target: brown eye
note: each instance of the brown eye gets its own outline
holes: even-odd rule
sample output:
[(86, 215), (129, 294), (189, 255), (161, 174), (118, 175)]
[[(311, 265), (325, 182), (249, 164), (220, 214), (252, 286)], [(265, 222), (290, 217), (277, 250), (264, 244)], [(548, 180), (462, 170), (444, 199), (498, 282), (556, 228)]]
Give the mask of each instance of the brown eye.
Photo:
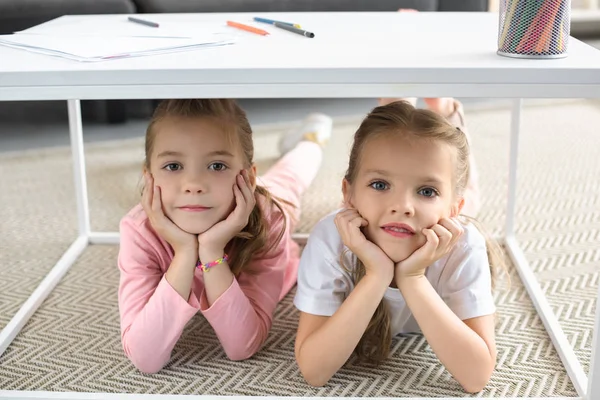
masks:
[(218, 162), (216, 162), (209, 165), (209, 169), (218, 172), (223, 171), (227, 169), (227, 167), (225, 164)]
[(171, 163), (164, 166), (163, 169), (165, 169), (172, 172), (180, 170), (182, 167), (180, 164), (176, 163)]

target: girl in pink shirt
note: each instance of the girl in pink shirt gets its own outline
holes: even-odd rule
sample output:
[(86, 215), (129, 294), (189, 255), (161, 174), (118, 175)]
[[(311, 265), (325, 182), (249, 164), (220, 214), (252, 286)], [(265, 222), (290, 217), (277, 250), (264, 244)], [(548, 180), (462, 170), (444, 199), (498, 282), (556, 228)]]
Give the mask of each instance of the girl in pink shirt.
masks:
[(184, 99), (163, 101), (156, 110), (146, 132), (143, 193), (141, 203), (132, 209), (120, 222), (121, 245), (118, 260), (120, 271), (119, 302), (122, 342), (125, 353), (141, 372), (156, 373), (169, 361), (171, 352), (188, 321), (199, 311), (213, 327), (228, 357), (234, 361), (249, 358), (259, 350), (267, 338), (276, 305), (295, 283), (299, 258), (298, 246), (290, 237), (299, 216), (300, 197), (313, 180), (320, 166), (323, 145), (331, 134), (331, 118), (320, 114), (309, 115), (300, 127), (283, 137), (280, 146), (283, 156), (263, 177), (257, 178), (253, 158), (252, 131), (245, 114), (233, 100)]

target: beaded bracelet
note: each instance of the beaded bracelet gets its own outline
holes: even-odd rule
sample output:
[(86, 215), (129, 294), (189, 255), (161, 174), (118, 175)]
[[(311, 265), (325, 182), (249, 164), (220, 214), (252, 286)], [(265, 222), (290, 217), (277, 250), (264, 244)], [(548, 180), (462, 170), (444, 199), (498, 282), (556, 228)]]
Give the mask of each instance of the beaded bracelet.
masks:
[(203, 264), (199, 259), (196, 267), (200, 269), (205, 272), (210, 268), (228, 261), (229, 259), (227, 253), (226, 255), (225, 253), (223, 257), (211, 262), (204, 264)]

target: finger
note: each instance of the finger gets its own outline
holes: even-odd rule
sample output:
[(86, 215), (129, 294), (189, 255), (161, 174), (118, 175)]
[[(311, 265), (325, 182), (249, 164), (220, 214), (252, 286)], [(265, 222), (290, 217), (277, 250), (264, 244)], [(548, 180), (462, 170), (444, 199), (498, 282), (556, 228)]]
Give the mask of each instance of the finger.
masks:
[(357, 215), (349, 221), (349, 225), (353, 226), (358, 228), (363, 227), (368, 225), (368, 221), (358, 215)]
[(349, 231), (350, 221), (355, 218), (360, 217), (360, 214), (354, 209), (344, 209), (339, 212), (336, 216), (334, 220), (339, 233), (347, 235)]
[(242, 194), (246, 202), (247, 203), (251, 203), (252, 200), (254, 196), (253, 194), (253, 190), (250, 184), (246, 171), (243, 171), (243, 175), (240, 175), (240, 179), (238, 179), (238, 187), (241, 191)]
[(338, 228), (342, 225), (343, 225), (346, 219), (345, 215), (346, 217), (348, 210), (346, 209), (342, 209), (342, 210), (338, 212), (334, 218), (334, 222), (335, 224)]
[(252, 186), (251, 184), (248, 170), (242, 170), (242, 175), (246, 184), (249, 188), (252, 188)]
[(444, 218), (438, 223), (448, 229), (452, 236), (452, 237), (448, 245), (449, 247), (453, 247), (462, 235), (464, 233), (464, 229), (462, 225), (458, 219), (454, 218)]
[(247, 189), (247, 185), (245, 179), (242, 174), (238, 174), (236, 177), (236, 182), (234, 186), (234, 187), (238, 189), (244, 199), (245, 204), (248, 200), (249, 196), (246, 189)]
[(341, 221), (346, 224), (351, 220), (356, 217), (361, 216), (360, 215), (357, 210), (352, 208), (347, 208), (349, 209), (345, 209), (339, 213), (338, 214)]
[(438, 249), (446, 249), (450, 243), (453, 237), (451, 232), (443, 226), (439, 224), (436, 224), (431, 228), (439, 239)]
[(355, 218), (357, 214), (355, 210), (349, 209), (342, 209), (341, 211), (337, 213), (335, 219), (334, 217), (334, 222), (339, 226), (347, 227), (349, 222), (352, 218)]
[(429, 254), (433, 254), (437, 248), (438, 248), (440, 239), (439, 237), (433, 229), (423, 229), (423, 233), (427, 239), (426, 243), (422, 246), (423, 251), (429, 253)]
[(342, 225), (344, 225), (343, 220), (344, 222), (343, 214), (345, 210), (341, 210), (343, 211), (338, 212), (334, 218), (334, 223), (339, 233), (340, 232), (341, 234), (341, 231), (340, 230)]
[(421, 232), (426, 237), (426, 242), (419, 248), (411, 254), (410, 258), (422, 259), (427, 260), (431, 260), (435, 258), (436, 251), (438, 247), (439, 243), (439, 238), (435, 232), (431, 229), (424, 228)]
[(234, 210), (240, 209), (244, 208), (246, 204), (246, 200), (242, 192), (237, 183), (233, 185), (233, 190), (236, 203), (236, 206)]
[[(230, 215), (234, 222), (236, 229), (242, 230), (248, 223), (249, 217), (254, 207), (254, 197), (251, 192), (246, 194), (248, 197), (245, 196), (242, 188), (241, 190), (239, 185), (234, 185), (234, 194), (236, 198), (236, 206), (234, 210)], [(245, 185), (241, 186), (243, 189)]]
[(152, 183), (149, 177), (145, 172), (144, 177), (144, 186), (142, 194), (142, 205), (147, 215), (148, 214), (149, 214), (151, 210), (152, 203), (153, 189)]
[(255, 202), (255, 187), (250, 180), (250, 173), (248, 170), (244, 170), (246, 185), (248, 189), (248, 193), (250, 194), (249, 201), (250, 202)]
[(437, 223), (443, 226), (450, 231), (453, 237), (453, 238), (457, 238), (461, 236), (464, 232), (464, 229), (462, 225), (458, 219), (454, 218), (443, 218)]
[(352, 248), (362, 242), (365, 238), (364, 234), (361, 232), (360, 227), (368, 225), (366, 220), (365, 220), (356, 213), (355, 215), (351, 216), (345, 216), (339, 219), (336, 224), (337, 229), (341, 237), (344, 244), (350, 248)]
[(154, 186), (153, 188), (153, 192), (151, 209), (155, 216), (162, 215), (164, 215), (162, 208), (161, 193), (160, 187), (158, 186)]

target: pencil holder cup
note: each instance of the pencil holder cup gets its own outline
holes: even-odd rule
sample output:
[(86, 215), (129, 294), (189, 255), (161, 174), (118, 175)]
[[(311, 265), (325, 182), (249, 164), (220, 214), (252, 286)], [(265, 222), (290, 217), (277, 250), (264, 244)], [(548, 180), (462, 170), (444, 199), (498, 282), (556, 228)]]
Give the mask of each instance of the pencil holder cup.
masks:
[(570, 32), (570, 18), (571, 0), (500, 0), (499, 28), (498, 37), (498, 54), (509, 57), (542, 59), (566, 57)]

